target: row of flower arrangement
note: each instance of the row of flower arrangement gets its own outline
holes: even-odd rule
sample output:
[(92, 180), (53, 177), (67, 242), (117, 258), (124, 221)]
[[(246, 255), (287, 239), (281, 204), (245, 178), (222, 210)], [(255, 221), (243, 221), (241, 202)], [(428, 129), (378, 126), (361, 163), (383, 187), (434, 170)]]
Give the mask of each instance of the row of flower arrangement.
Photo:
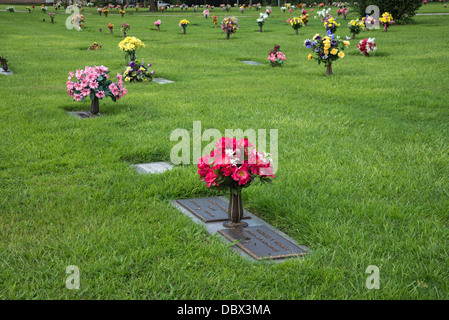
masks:
[[(155, 72), (150, 69), (152, 63), (146, 63), (137, 57), (136, 52), (139, 48), (144, 48), (145, 44), (139, 39), (135, 37), (125, 37), (118, 45), (121, 51), (125, 53), (125, 58), (127, 65), (124, 71), (116, 75), (117, 82), (111, 82), (108, 68), (104, 66), (97, 66), (91, 67), (87, 66), (83, 69), (78, 69), (74, 72), (70, 71), (69, 76), (66, 83), (68, 95), (76, 101), (83, 101), (87, 98), (91, 98), (91, 114), (96, 115), (99, 111), (99, 100), (110, 97), (114, 102), (121, 98), (127, 94), (127, 90), (124, 86), (124, 82), (148, 82), (153, 80)], [(99, 50), (103, 47), (95, 42), (89, 48), (89, 50)]]

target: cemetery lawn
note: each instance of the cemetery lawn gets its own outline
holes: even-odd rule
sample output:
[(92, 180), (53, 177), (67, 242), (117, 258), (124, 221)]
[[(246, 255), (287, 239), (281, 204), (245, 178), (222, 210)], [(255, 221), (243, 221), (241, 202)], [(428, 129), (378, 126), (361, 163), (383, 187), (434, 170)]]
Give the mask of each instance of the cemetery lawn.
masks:
[[(143, 12), (136, 14), (101, 16), (86, 8), (86, 30), (79, 32), (65, 28), (66, 14), (57, 13), (54, 24), (37, 6), (32, 13), (0, 11), (0, 56), (6, 57), (13, 76), (0, 75), (0, 299), (449, 299), (449, 216), (449, 119), (447, 77), (449, 16), (415, 16), (415, 23), (361, 33), (345, 52), (346, 56), (333, 64), (334, 77), (325, 77), (325, 67), (307, 59), (310, 50), (303, 46), (304, 40), (324, 31), (322, 23), (311, 15), (308, 27), (300, 29), (298, 37), (285, 20), (294, 16), (274, 8), (261, 33), (257, 33), (256, 11), (230, 12), (240, 18), (240, 30), (229, 39), (200, 13), (175, 11), (162, 14)], [(214, 127), (224, 134), (224, 129), (279, 129), (279, 165), (273, 185), (253, 185), (243, 191), (244, 207), (314, 251), (306, 257), (278, 263), (254, 263), (244, 259), (217, 236), (213, 236), (169, 204), (174, 199), (220, 195), (198, 180), (196, 165), (184, 165), (159, 175), (138, 175), (130, 164), (170, 160), (170, 133), (178, 127), (192, 133), (193, 121), (201, 121), (202, 131)], [(106, 65), (114, 75), (124, 69), (125, 60), (117, 45), (122, 38), (119, 26), (124, 21), (131, 25), (130, 35), (138, 37), (147, 45), (136, 54), (152, 64), (157, 76), (176, 81), (171, 84), (127, 84), (128, 94), (116, 103), (109, 99), (100, 101), (101, 118), (77, 119), (67, 111), (89, 110), (91, 104), (72, 101), (65, 90), (68, 72), (89, 65)], [(366, 37), (375, 37), (379, 50), (368, 59), (357, 52), (356, 43)], [(266, 59), (274, 45), (280, 45), (287, 58), (283, 68), (270, 68)], [(380, 269), (380, 290), (367, 290), (365, 269), (372, 264)], [(80, 269), (80, 290), (66, 290), (66, 269), (71, 264)], [(191, 22), (184, 36), (178, 24), (183, 16)], [(348, 36), (347, 17), (336, 33)], [(104, 47), (99, 51), (85, 50), (95, 41)], [(244, 65), (240, 60), (256, 60), (265, 66)], [(220, 22), (225, 14), (217, 9), (211, 12)], [(159, 17), (162, 21), (160, 33), (153, 24)], [(113, 36), (107, 29), (108, 22), (115, 25)]]

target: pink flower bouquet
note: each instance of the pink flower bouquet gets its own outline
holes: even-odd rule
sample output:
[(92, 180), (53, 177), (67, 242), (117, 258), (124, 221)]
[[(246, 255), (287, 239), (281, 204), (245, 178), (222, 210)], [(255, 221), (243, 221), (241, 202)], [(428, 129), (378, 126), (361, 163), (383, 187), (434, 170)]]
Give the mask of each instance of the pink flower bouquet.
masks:
[(157, 31), (160, 31), (160, 28), (161, 20), (158, 20), (154, 22), (154, 24), (157, 28)]
[[(96, 66), (92, 67), (86, 66), (85, 69), (77, 69), (75, 73), (70, 70), (67, 84), (67, 91), (70, 97), (71, 97), (76, 101), (84, 101), (88, 97), (92, 100), (91, 109), (91, 114), (97, 114), (99, 111), (99, 100), (105, 98), (110, 97), (114, 102), (126, 95), (127, 90), (123, 85), (122, 75), (117, 72), (117, 84), (109, 80), (109, 71), (107, 67), (103, 66)], [(73, 76), (75, 76), (77, 80), (72, 81)]]
[(281, 67), (286, 58), (283, 52), (281, 51), (280, 50), (280, 46), (275, 46), (273, 50), (270, 50), (269, 56), (268, 57), (268, 61), (270, 61), (273, 68), (278, 66)]

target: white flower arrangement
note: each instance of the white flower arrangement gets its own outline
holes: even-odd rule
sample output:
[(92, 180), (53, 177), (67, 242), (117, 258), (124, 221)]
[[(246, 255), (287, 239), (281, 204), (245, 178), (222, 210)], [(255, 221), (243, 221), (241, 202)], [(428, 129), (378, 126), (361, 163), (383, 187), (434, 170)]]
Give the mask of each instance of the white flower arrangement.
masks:
[(269, 16), (265, 13), (261, 13), (260, 12), (259, 17), (256, 21), (257, 21), (259, 25), (264, 24), (266, 20), (267, 20)]
[(317, 16), (314, 16), (315, 19), (318, 19), (316, 18), (321, 17), (321, 19), (324, 19), (330, 14), (331, 8), (326, 8), (328, 9), (324, 9), (320, 11), (317, 11)]

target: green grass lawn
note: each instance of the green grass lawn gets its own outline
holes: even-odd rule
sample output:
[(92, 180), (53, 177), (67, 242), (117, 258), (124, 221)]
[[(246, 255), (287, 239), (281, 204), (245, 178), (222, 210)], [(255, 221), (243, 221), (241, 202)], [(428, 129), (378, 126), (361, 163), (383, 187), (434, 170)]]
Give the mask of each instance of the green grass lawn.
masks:
[[(0, 298), (7, 299), (449, 299), (449, 217), (449, 120), (447, 78), (449, 16), (416, 16), (414, 24), (392, 26), (387, 33), (379, 30), (361, 32), (333, 67), (334, 77), (325, 77), (325, 68), (306, 58), (310, 51), (302, 45), (304, 40), (324, 31), (321, 21), (312, 19), (296, 36), (285, 20), (294, 16), (274, 7), (262, 33), (257, 33), (256, 11), (230, 11), (240, 18), (240, 30), (229, 39), (200, 13), (175, 11), (162, 14), (143, 12), (136, 14), (101, 16), (86, 8), (86, 30), (79, 32), (65, 28), (66, 14), (57, 13), (54, 24), (36, 7), (33, 13), (0, 11), (0, 55), (7, 58), (14, 76), (0, 76)], [(273, 185), (255, 185), (243, 191), (244, 206), (313, 251), (311, 255), (277, 264), (247, 262), (225, 243), (169, 205), (173, 199), (218, 195), (199, 180), (195, 165), (184, 165), (159, 175), (139, 175), (129, 166), (134, 163), (170, 160), (170, 133), (178, 127), (192, 132), (194, 121), (201, 121), (203, 129), (279, 129), (279, 167)], [(127, 84), (128, 94), (116, 103), (109, 99), (100, 101), (101, 118), (77, 119), (66, 111), (89, 110), (91, 104), (74, 102), (66, 93), (67, 72), (89, 65), (106, 65), (113, 75), (124, 70), (124, 56), (117, 46), (122, 37), (119, 26), (124, 21), (131, 25), (130, 35), (138, 37), (147, 45), (137, 55), (152, 64), (157, 76), (177, 81), (171, 84)], [(365, 37), (375, 37), (379, 50), (368, 59), (357, 52), (356, 43)], [(271, 68), (267, 60), (269, 50), (278, 43), (287, 58), (284, 68)], [(81, 276), (80, 290), (66, 290), (66, 266), (78, 265)], [(368, 290), (365, 285), (368, 265), (380, 267), (380, 290)], [(191, 22), (184, 36), (178, 23), (183, 16)], [(239, 60), (254, 60), (267, 65), (250, 67)], [(336, 35), (350, 35), (344, 20)], [(95, 41), (104, 47), (99, 51), (85, 50)], [(115, 34), (110, 35), (106, 24), (115, 24)], [(153, 24), (159, 17), (162, 21), (160, 33)], [(226, 13), (214, 10), (220, 22)]]
[(419, 10), (418, 13), (449, 13), (449, 8), (448, 4), (449, 4), (446, 0), (446, 8), (444, 7), (444, 3), (438, 2), (430, 2), (425, 5), (422, 5)]

